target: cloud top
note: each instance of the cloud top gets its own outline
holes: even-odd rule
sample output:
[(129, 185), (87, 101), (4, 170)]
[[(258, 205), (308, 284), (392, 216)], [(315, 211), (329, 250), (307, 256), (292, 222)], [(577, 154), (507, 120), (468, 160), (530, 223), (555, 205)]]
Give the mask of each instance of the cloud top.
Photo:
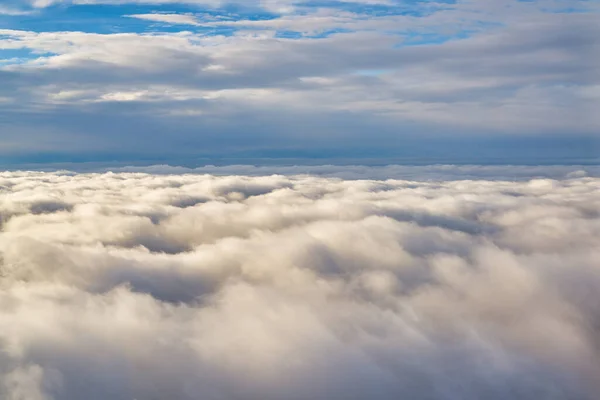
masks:
[(514, 182), (503, 180), (347, 180), (332, 177), (267, 175), (260, 176), (166, 175), (127, 172), (96, 174), (5, 172), (0, 174), (0, 397), (13, 400), (142, 399), (440, 399), (593, 399), (600, 388), (596, 378), (600, 373), (599, 332), (600, 240), (600, 179), (592, 177), (543, 178)]

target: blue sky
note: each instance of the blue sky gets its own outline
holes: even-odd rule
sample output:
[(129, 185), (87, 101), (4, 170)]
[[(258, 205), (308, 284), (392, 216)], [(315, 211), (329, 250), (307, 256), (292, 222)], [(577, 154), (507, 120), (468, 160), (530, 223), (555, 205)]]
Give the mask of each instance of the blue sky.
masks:
[(0, 2), (0, 165), (42, 162), (146, 162), (192, 163), (196, 160), (246, 161), (270, 159), (328, 163), (344, 160), (371, 162), (500, 162), (541, 163), (597, 162), (599, 157), (600, 55), (599, 1), (520, 1), (498, 0), (446, 1), (351, 0), (347, 2), (286, 0), (238, 1), (202, 0), (7, 0)]

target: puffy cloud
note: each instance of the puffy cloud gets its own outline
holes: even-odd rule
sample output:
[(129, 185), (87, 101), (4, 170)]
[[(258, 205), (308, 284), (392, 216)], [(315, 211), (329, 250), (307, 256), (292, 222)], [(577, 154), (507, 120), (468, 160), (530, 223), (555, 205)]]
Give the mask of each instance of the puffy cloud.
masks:
[(443, 180), (438, 167), (436, 180), (407, 179), (375, 180), (303, 175), (210, 175), (200, 170), (193, 174), (14, 172), (0, 173), (0, 397), (25, 400), (168, 398), (179, 399), (482, 399), (593, 399), (600, 388), (599, 301), (600, 179), (556, 167), (554, 179), (502, 180), (498, 169), (486, 171), (494, 180), (480, 178), (484, 173), (473, 168), (472, 180)]

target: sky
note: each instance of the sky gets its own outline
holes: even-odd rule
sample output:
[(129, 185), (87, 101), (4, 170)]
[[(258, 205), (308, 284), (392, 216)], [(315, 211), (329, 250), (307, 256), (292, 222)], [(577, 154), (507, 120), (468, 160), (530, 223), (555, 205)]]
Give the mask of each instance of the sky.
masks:
[(275, 0), (3, 0), (0, 4), (0, 166), (72, 163), (172, 164), (194, 166), (206, 163), (417, 163), (456, 163), (591, 164), (600, 162), (600, 2), (569, 0), (514, 1), (510, 0), (434, 1), (365, 0), (331, 1)]

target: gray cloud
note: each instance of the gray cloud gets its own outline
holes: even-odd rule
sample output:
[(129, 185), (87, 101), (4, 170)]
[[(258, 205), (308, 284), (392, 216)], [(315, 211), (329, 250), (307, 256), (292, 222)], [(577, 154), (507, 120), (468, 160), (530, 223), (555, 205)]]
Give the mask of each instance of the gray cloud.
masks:
[[(554, 11), (561, 4), (514, 2), (478, 2), (437, 9), (423, 16), (373, 16), (327, 9), (292, 12), (269, 21), (196, 20), (205, 27), (232, 26), (239, 30), (232, 36), (212, 36), (193, 32), (101, 34), (77, 32), (35, 32), (2, 30), (1, 48), (27, 48), (41, 55), (38, 61), (0, 66), (0, 96), (4, 141), (0, 150), (4, 154), (49, 152), (53, 154), (126, 149), (131, 153), (154, 155), (168, 143), (173, 156), (190, 149), (225, 148), (226, 152), (251, 151), (269, 148), (281, 152), (300, 148), (304, 151), (338, 147), (341, 140), (348, 143), (347, 154), (364, 145), (385, 150), (391, 141), (403, 142), (459, 133), (470, 138), (498, 135), (528, 136), (595, 137), (600, 125), (597, 115), (599, 73), (597, 11), (563, 13), (541, 12), (542, 6)], [(417, 44), (409, 42), (421, 34), (443, 37), (442, 43)], [(275, 37), (276, 30), (294, 29), (305, 35), (297, 39)], [(349, 29), (319, 39), (308, 35), (331, 29)], [(191, 20), (191, 14), (147, 16), (143, 17)], [(375, 140), (366, 140), (365, 131), (381, 135)]]
[[(235, 167), (200, 169), (184, 175), (156, 175), (134, 172), (92, 174), (24, 172), (0, 172), (0, 395), (5, 399), (39, 400), (162, 398), (191, 399), (401, 399), (593, 399), (599, 389), (598, 315), (600, 215), (598, 211), (600, 180), (568, 167), (442, 167), (348, 168), (354, 178), (370, 176), (411, 176), (411, 180), (373, 180), (301, 175), (268, 175), (267, 167), (245, 170), (250, 176), (205, 174), (242, 170)], [(312, 173), (341, 174), (335, 167), (313, 167)], [(530, 175), (541, 178), (517, 181), (497, 180)], [(460, 173), (475, 180), (456, 179)]]

